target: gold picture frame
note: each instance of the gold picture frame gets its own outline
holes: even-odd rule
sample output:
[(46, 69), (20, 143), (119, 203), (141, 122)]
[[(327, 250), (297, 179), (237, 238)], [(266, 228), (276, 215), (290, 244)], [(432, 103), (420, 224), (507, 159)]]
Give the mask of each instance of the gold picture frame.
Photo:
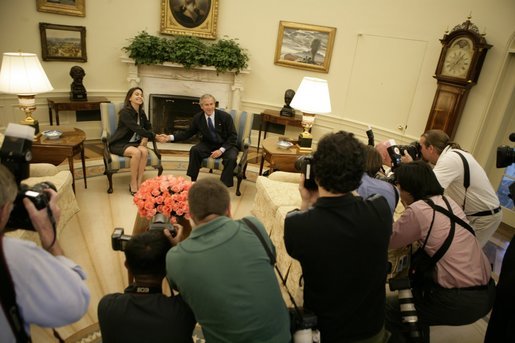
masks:
[(36, 0), (37, 7), (37, 11), (44, 12), (66, 15), (75, 16), (85, 17), (85, 0)]
[(336, 28), (330, 27), (283, 21), (280, 21), (274, 63), (277, 65), (320, 72), (328, 73), (335, 39)]
[(160, 32), (163, 34), (195, 36), (200, 38), (213, 39), (217, 39), (216, 35), (218, 11), (218, 0), (199, 0), (187, 1), (191, 4), (185, 5), (187, 0), (162, 0), (161, 13), (161, 28)]
[(44, 23), (39, 23), (40, 33), (41, 38), (42, 58), (43, 61), (68, 61), (87, 62), (86, 41), (86, 28), (82, 26), (73, 26)]

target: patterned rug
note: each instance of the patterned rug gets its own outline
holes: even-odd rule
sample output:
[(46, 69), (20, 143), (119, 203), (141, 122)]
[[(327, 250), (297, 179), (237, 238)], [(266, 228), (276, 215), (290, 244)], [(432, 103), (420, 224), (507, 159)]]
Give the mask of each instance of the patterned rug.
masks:
[[(186, 170), (188, 165), (188, 146), (181, 144), (166, 144), (164, 150), (161, 145), (159, 148), (162, 154), (162, 163), (164, 170)], [(86, 141), (84, 149), (85, 151), (86, 177), (90, 177), (103, 175), (105, 170), (103, 159), (103, 144), (98, 140)], [(248, 180), (255, 182), (259, 172), (259, 158), (255, 148), (251, 148), (249, 155), (249, 162), (246, 175)], [(74, 171), (76, 180), (83, 178), (82, 165), (80, 156), (78, 153), (74, 158)], [(68, 170), (68, 163), (65, 159), (58, 167), (63, 170)], [(178, 148), (180, 150), (165, 150), (170, 147)], [(267, 169), (268, 162), (265, 162), (264, 170)], [(129, 169), (125, 169), (119, 172), (129, 172)], [(213, 173), (219, 173), (216, 169)]]

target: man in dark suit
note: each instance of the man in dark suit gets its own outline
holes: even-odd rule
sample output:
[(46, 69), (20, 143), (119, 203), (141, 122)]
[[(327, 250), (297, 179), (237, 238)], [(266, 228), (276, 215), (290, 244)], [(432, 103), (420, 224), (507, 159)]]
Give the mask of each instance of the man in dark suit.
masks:
[(200, 97), (200, 105), (202, 112), (197, 113), (193, 118), (190, 126), (186, 131), (178, 133), (174, 135), (159, 135), (158, 141), (163, 142), (171, 141), (175, 142), (185, 140), (200, 132), (201, 142), (194, 146), (190, 149), (189, 162), (187, 173), (191, 178), (192, 181), (196, 181), (201, 165), (202, 160), (207, 157), (216, 158), (222, 157), (224, 168), (221, 175), (221, 180), (227, 187), (233, 187), (233, 171), (236, 166), (236, 162), (238, 151), (237, 144), (237, 133), (231, 115), (223, 111), (215, 109), (216, 100), (211, 94), (205, 94)]

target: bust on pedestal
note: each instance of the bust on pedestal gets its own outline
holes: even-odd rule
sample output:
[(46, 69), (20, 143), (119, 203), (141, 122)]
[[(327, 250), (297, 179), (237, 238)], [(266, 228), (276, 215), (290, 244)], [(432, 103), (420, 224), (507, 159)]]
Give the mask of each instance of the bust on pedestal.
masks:
[(70, 100), (75, 101), (87, 101), (87, 92), (83, 84), (83, 79), (85, 75), (85, 72), (82, 67), (78, 66), (73, 66), (70, 70), (70, 76), (72, 77), (73, 81), (71, 85), (70, 96)]
[(281, 110), (280, 113), (281, 116), (294, 117), (295, 115), (295, 111), (290, 105), (291, 102), (295, 94), (295, 91), (291, 89), (287, 89), (285, 92), (284, 97), (285, 104)]

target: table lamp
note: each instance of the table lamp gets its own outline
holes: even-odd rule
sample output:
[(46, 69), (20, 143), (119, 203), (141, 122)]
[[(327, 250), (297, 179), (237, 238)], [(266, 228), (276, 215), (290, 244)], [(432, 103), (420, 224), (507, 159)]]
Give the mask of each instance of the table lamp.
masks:
[(20, 123), (34, 127), (36, 135), (39, 132), (39, 124), (37, 120), (32, 117), (32, 112), (36, 110), (35, 99), (35, 94), (47, 92), (54, 90), (46, 75), (36, 54), (18, 52), (20, 53), (4, 53), (0, 73), (0, 92), (11, 94), (18, 94), (19, 108), (25, 112), (25, 119)]
[(315, 119), (315, 114), (323, 114), (331, 112), (331, 106), (327, 80), (310, 77), (304, 77), (291, 103), (291, 107), (299, 110), (303, 112), (302, 121), (303, 131), (299, 136), (299, 150), (305, 152), (311, 151), (312, 138), (313, 138), (310, 132)]

